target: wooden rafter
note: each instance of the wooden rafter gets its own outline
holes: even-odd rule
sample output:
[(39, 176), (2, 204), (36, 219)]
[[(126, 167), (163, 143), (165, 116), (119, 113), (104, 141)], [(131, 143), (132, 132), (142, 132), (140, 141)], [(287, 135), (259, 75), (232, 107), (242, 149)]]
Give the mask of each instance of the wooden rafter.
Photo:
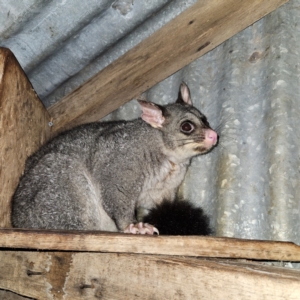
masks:
[(54, 124), (53, 131), (55, 133), (82, 123), (95, 121), (104, 116), (135, 97), (215, 47), (286, 2), (287, 0), (200, 0), (195, 4), (155, 33), (108, 66), (80, 87), (49, 108), (49, 112), (53, 119)]
[(80, 231), (76, 232), (68, 231), (22, 230), (12, 230), (0, 229), (0, 249), (10, 247), (17, 249), (61, 250), (68, 251), (83, 251), (127, 253), (165, 255), (208, 257), (231, 258), (239, 258), (257, 260), (300, 261), (300, 247), (293, 243), (269, 241), (247, 240), (243, 239), (223, 238), (192, 236), (136, 236), (128, 234), (110, 233), (93, 231), (95, 232)]
[(4, 48), (0, 48), (0, 227), (10, 227), (10, 201), (24, 168), (26, 158), (39, 148), (50, 136), (50, 130), (48, 124), (50, 119), (49, 114), (36, 94), (21, 67), (11, 51)]

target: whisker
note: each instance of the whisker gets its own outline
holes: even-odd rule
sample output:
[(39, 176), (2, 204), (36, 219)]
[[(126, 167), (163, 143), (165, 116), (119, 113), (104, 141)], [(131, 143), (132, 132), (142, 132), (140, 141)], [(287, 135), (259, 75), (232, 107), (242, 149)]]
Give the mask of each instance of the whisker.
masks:
[(179, 144), (179, 146), (183, 146), (194, 143), (192, 142), (183, 142)]
[(178, 141), (180, 142), (188, 144), (189, 143), (194, 143), (198, 141), (192, 140), (181, 140), (183, 141)]
[(178, 142), (195, 143), (200, 143), (204, 141), (204, 139), (188, 139), (186, 140), (179, 140)]
[(197, 136), (199, 137), (188, 138), (178, 139), (175, 141), (185, 141), (189, 140), (196, 141), (200, 141), (205, 139), (205, 136)]
[(232, 131), (230, 132), (223, 131), (222, 136), (225, 137), (231, 137), (229, 136), (233, 137), (231, 136), (236, 137), (236, 133), (235, 135)]
[(216, 132), (218, 132), (222, 130), (226, 124), (226, 123), (232, 119), (233, 115), (234, 114), (231, 114), (228, 116), (221, 122), (220, 123), (215, 129)]
[(234, 114), (235, 113), (229, 113), (223, 121), (227, 121), (233, 118)]
[(225, 146), (224, 144), (219, 144), (217, 148), (218, 148), (220, 152), (221, 149), (221, 151), (224, 150), (228, 150)]
[(224, 128), (227, 122), (228, 121), (223, 121), (214, 129), (217, 133), (221, 132)]
[(233, 133), (235, 132), (230, 131), (230, 132), (224, 130), (222, 133), (222, 136), (227, 136), (225, 137), (232, 136), (237, 136)]
[(222, 135), (219, 140), (223, 141), (226, 140), (231, 140), (237, 142), (238, 139), (233, 137), (227, 136), (224, 137), (224, 135)]
[(184, 139), (182, 140), (176, 140), (177, 142), (181, 142), (186, 144), (191, 143), (199, 143), (204, 141), (204, 139), (186, 139), (186, 140)]

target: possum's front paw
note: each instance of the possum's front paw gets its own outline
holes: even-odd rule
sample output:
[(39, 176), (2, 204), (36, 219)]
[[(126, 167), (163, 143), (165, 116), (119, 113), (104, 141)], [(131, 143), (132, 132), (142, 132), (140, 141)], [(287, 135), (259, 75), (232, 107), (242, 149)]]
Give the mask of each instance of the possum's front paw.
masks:
[(158, 229), (151, 225), (147, 223), (144, 223), (140, 222), (138, 223), (129, 225), (125, 228), (124, 233), (139, 234), (148, 234), (152, 235), (156, 234), (159, 235), (159, 233)]

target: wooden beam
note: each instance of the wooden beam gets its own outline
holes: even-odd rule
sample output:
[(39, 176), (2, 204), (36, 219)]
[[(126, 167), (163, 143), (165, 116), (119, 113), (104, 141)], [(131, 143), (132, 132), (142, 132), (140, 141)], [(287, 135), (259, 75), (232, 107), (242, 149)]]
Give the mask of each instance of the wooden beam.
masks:
[(265, 266), (248, 262), (235, 262), (164, 256), (156, 256), (107, 253), (36, 252), (3, 251), (0, 255), (0, 288), (13, 291), (18, 294), (36, 299), (182, 299), (220, 299), (241, 300), (245, 299), (260, 300), (298, 300), (300, 293), (300, 270)]
[(76, 125), (97, 120), (114, 110), (180, 69), (194, 60), (217, 46), (237, 33), (288, 1), (289, 0), (225, 0), (199, 0), (198, 2), (159, 30), (104, 69), (83, 85), (49, 108), (49, 113), (53, 118), (54, 126), (53, 130), (58, 132)]
[(26, 76), (13, 54), (8, 49), (0, 48), (0, 161), (0, 227), (10, 227), (10, 201), (24, 168), (26, 158), (39, 148), (50, 136), (50, 132), (48, 124), (50, 117), (47, 111), (37, 96)]
[(300, 247), (291, 242), (280, 242), (251, 240), (227, 238), (204, 237), (198, 236), (146, 236), (117, 233), (80, 231), (65, 231), (6, 229), (0, 229), (0, 248), (28, 249), (51, 250), (82, 251), (107, 252), (167, 255), (207, 257), (230, 258), (238, 258), (258, 260), (299, 261), (300, 261)]

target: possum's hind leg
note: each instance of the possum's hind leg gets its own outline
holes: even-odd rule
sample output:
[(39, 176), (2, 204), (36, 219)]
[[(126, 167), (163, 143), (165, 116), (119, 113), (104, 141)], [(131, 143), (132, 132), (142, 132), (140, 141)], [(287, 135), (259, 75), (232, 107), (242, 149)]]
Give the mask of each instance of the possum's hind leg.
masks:
[(70, 156), (58, 153), (50, 153), (41, 158), (33, 168), (27, 171), (29, 174), (22, 179), (13, 199), (12, 216), (13, 227), (28, 228), (58, 229), (81, 230), (107, 230), (116, 231), (116, 227), (113, 221), (107, 215), (102, 207), (100, 192), (97, 186), (92, 180), (87, 169), (81, 162)]

